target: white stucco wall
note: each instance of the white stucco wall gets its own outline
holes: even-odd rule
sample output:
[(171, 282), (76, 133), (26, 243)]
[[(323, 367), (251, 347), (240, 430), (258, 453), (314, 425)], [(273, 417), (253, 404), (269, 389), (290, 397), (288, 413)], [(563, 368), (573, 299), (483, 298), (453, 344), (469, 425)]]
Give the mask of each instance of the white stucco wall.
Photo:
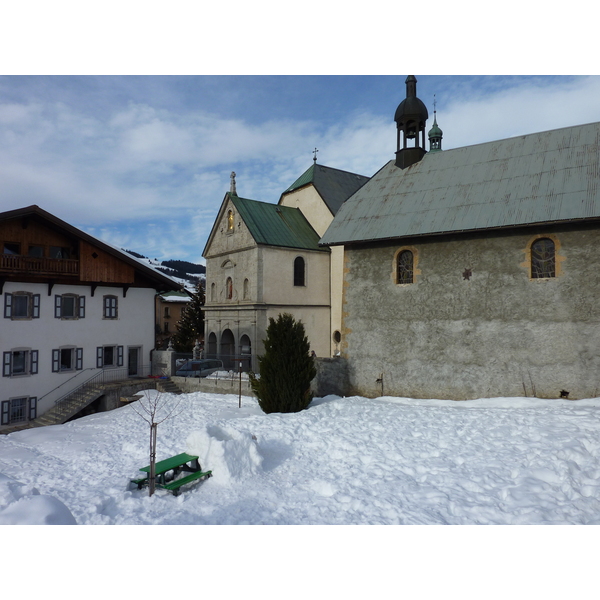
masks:
[[(55, 400), (93, 375), (96, 370), (96, 347), (110, 345), (124, 346), (124, 366), (127, 365), (129, 347), (140, 347), (139, 366), (150, 364), (150, 352), (154, 346), (154, 305), (155, 289), (129, 288), (124, 299), (122, 288), (98, 286), (92, 298), (90, 286), (75, 286), (55, 285), (48, 296), (48, 285), (41, 284), (6, 282), (2, 294), (24, 291), (40, 295), (40, 317), (35, 319), (17, 320), (2, 318), (1, 323), (0, 351), (5, 352), (17, 349), (39, 350), (38, 374), (0, 378), (0, 400), (8, 400), (15, 397), (34, 396), (38, 398), (38, 417), (53, 406)], [(54, 316), (55, 296), (69, 293), (85, 296), (85, 317), (80, 319), (61, 319)], [(83, 348), (83, 370), (52, 373), (52, 350), (65, 347)], [(106, 294), (118, 297), (118, 319), (103, 319), (103, 298)], [(5, 295), (1, 295), (2, 309)], [(53, 392), (60, 384), (64, 384), (60, 389)]]
[(323, 236), (333, 219), (333, 215), (324, 202), (322, 198), (313, 186), (311, 185), (285, 195), (280, 201), (280, 205), (295, 208), (299, 208), (319, 236)]

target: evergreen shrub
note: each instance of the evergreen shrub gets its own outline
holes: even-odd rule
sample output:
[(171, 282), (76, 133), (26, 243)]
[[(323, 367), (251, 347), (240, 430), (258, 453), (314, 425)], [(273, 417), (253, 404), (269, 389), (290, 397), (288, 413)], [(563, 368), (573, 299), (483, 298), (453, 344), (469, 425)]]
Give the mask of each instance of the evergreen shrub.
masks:
[(310, 388), (311, 381), (317, 375), (314, 360), (309, 353), (310, 347), (302, 321), (296, 322), (292, 315), (285, 313), (278, 315), (277, 320), (270, 318), (264, 342), (265, 354), (258, 357), (260, 377), (249, 374), (251, 386), (258, 399), (259, 406), (266, 413), (280, 412), (285, 413), (301, 411), (308, 407), (313, 397)]

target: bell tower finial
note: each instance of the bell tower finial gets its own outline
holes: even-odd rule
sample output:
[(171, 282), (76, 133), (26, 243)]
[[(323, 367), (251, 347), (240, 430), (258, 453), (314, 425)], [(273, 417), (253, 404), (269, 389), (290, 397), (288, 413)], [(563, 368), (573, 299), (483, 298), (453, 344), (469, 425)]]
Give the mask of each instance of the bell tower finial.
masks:
[(430, 141), (430, 147), (429, 152), (436, 152), (442, 150), (442, 140), (443, 132), (439, 127), (437, 123), (436, 108), (436, 104), (435, 93), (434, 96), (434, 123), (432, 128), (428, 133), (429, 143)]
[(417, 79), (413, 74), (405, 79), (406, 89), (406, 97), (397, 108), (394, 119), (397, 125), (397, 148), (395, 166), (404, 169), (421, 160), (426, 153), (425, 144), (425, 125), (428, 118), (428, 113), (424, 103), (416, 96), (416, 89)]

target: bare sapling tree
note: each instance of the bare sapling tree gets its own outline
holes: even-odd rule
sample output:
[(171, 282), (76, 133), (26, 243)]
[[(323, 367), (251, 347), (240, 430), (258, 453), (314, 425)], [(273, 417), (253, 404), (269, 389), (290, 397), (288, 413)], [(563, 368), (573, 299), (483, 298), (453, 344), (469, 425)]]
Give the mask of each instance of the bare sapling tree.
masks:
[(156, 460), (157, 428), (159, 424), (179, 414), (175, 412), (179, 406), (181, 400), (179, 399), (173, 404), (167, 401), (172, 394), (163, 395), (157, 390), (147, 390), (145, 395), (136, 402), (130, 405), (137, 414), (149, 424), (150, 428), (150, 470), (148, 483), (149, 485), (149, 497), (155, 493), (156, 474), (155, 470)]

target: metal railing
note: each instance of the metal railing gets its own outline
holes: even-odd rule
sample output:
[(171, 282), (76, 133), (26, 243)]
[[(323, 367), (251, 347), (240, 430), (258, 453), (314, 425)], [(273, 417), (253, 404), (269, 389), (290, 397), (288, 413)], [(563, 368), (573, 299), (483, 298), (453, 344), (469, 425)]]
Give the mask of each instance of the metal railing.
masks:
[(238, 372), (240, 368), (240, 362), (242, 372), (246, 372), (252, 370), (254, 364), (258, 368), (256, 357), (254, 354), (233, 355), (227, 354), (210, 353), (206, 352), (202, 358), (222, 360), (224, 366), (223, 370), (228, 371), (233, 371)]
[[(150, 375), (151, 369), (151, 365), (142, 365), (134, 375), (130, 374), (128, 367), (123, 367), (107, 369), (103, 369), (93, 375), (76, 388), (66, 393), (55, 401), (55, 414), (60, 417), (68, 417), (71, 411), (81, 405), (88, 395), (94, 390), (102, 391), (103, 387), (111, 383), (121, 381), (125, 382), (130, 380), (135, 377), (142, 377)], [(62, 386), (58, 386), (54, 391)]]

